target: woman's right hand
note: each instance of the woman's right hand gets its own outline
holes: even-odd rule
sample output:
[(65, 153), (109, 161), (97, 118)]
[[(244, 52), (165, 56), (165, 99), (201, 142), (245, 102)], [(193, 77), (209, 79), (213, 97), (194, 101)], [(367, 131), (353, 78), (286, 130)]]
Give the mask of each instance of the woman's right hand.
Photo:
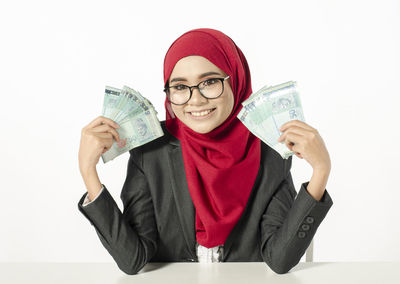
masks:
[(120, 141), (119, 134), (115, 129), (119, 127), (117, 123), (110, 119), (102, 116), (99, 116), (82, 129), (81, 134), (81, 138), (79, 152), (79, 166), (82, 177), (87, 173), (93, 170), (96, 170), (96, 166), (99, 160), (100, 156), (110, 149), (113, 143), (113, 138), (118, 142)]

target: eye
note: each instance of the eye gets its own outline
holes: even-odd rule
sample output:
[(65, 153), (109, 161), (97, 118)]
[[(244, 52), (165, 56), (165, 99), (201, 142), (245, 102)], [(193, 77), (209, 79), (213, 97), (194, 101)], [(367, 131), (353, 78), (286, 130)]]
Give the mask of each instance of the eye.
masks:
[(212, 85), (218, 82), (218, 80), (213, 78), (212, 79), (208, 79), (204, 81), (203, 85), (206, 86)]
[(188, 87), (182, 84), (179, 85), (173, 86), (174, 89), (179, 91), (184, 90)]

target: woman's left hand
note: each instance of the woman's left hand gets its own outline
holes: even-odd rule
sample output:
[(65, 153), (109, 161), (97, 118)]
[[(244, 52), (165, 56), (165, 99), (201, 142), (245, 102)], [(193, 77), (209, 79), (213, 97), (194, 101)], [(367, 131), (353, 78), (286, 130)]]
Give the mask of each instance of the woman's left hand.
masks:
[(284, 141), (287, 147), (294, 152), (297, 157), (304, 159), (311, 165), (314, 170), (319, 170), (330, 171), (331, 165), (330, 157), (323, 140), (318, 131), (304, 122), (297, 120), (292, 120), (283, 124), (279, 130), (283, 132), (278, 141), (279, 142)]

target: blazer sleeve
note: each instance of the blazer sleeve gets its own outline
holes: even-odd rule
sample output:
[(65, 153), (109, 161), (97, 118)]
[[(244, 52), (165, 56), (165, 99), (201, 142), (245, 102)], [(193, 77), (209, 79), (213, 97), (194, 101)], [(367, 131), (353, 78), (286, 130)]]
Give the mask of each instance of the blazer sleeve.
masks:
[(278, 187), (265, 211), (262, 216), (261, 223), (261, 254), (264, 261), (273, 271), (279, 274), (287, 273), (293, 267), (298, 264), (301, 258), (310, 244), (320, 224), (325, 217), (333, 203), (332, 199), (326, 189), (320, 201), (318, 201), (311, 196), (306, 189), (309, 182), (302, 183), (299, 193), (297, 194), (294, 186), (291, 174), (289, 169), (286, 177)]
[(88, 194), (85, 195), (85, 198), (82, 204), (82, 206), (85, 206), (89, 204), (95, 200), (97, 199), (97, 198), (101, 193), (104, 189), (104, 185), (102, 185), (102, 187), (96, 197), (92, 200), (90, 200)]
[(131, 149), (127, 169), (127, 175), (120, 196), (123, 202), (124, 209), (122, 213), (108, 190), (103, 184), (103, 191), (90, 203), (83, 207), (83, 203), (87, 193), (83, 195), (78, 203), (78, 208), (94, 227), (97, 234), (101, 242), (113, 258), (120, 269), (128, 275), (132, 275), (138, 273), (153, 256), (157, 250), (158, 233), (154, 214), (154, 210), (152, 200), (145, 175), (139, 165), (141, 157), (136, 156), (137, 152)]

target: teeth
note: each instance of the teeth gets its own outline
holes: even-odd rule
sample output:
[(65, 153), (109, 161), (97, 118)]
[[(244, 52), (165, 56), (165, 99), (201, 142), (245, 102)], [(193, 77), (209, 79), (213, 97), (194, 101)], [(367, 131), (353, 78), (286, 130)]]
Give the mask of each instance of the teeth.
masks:
[(200, 112), (191, 112), (192, 115), (197, 116), (203, 116), (208, 114), (213, 110), (209, 109), (211, 110), (208, 110)]

